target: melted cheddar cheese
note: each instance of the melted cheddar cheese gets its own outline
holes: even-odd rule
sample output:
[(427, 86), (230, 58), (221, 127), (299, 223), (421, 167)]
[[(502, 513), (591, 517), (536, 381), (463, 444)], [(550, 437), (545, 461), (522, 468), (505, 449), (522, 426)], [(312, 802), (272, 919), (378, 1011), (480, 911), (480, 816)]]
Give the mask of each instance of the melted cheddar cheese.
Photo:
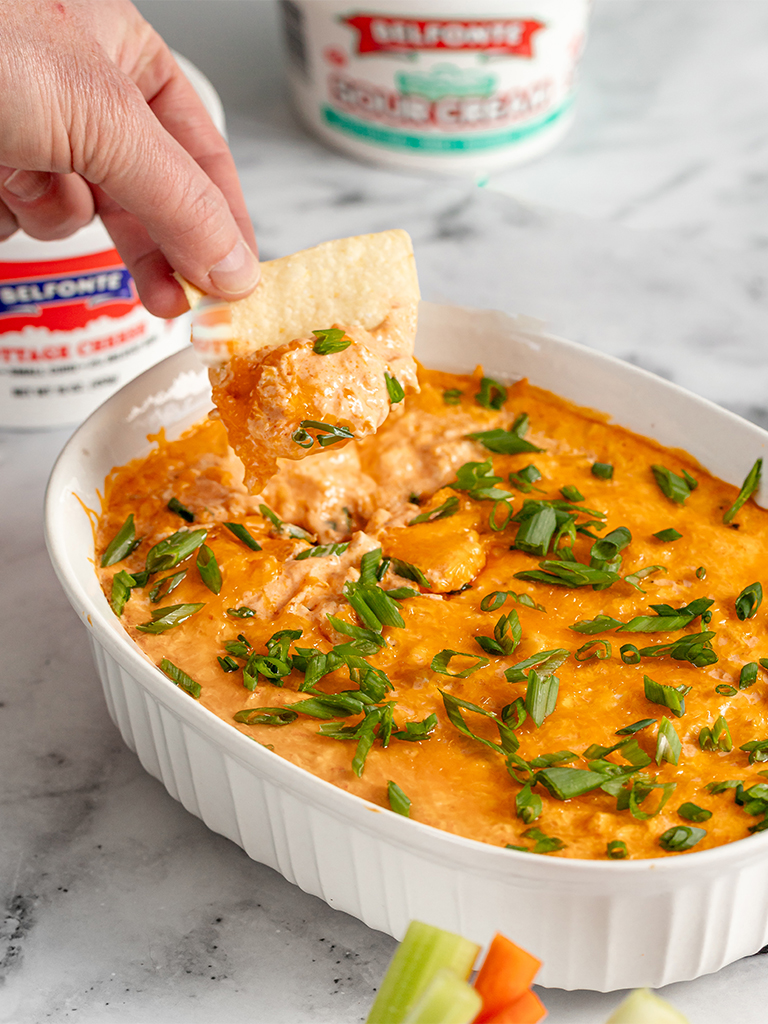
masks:
[[(248, 493), (220, 422), (208, 419), (174, 442), (159, 436), (150, 454), (110, 473), (96, 542), (100, 555), (131, 513), (141, 542), (126, 558), (98, 571), (108, 598), (116, 572), (140, 573), (151, 548), (177, 530), (205, 530), (224, 582), (218, 595), (203, 582), (194, 555), (132, 590), (121, 617), (128, 631), (157, 665), (165, 658), (201, 686), (199, 702), (250, 737), (308, 771), (377, 805), (388, 806), (388, 782), (394, 781), (410, 799), (412, 818), (462, 836), (566, 857), (605, 858), (609, 843), (624, 843), (631, 859), (671, 855), (658, 841), (675, 829), (703, 829), (696, 851), (746, 837), (764, 818), (760, 803), (736, 803), (737, 788), (713, 794), (707, 784), (738, 779), (745, 789), (766, 783), (758, 759), (740, 746), (767, 738), (764, 611), (743, 620), (736, 615), (735, 598), (759, 579), (768, 554), (768, 513), (747, 501), (730, 527), (722, 522), (737, 490), (707, 474), (682, 452), (667, 450), (521, 381), (512, 386), (498, 410), (477, 403), (481, 377), (420, 371), (421, 393), (410, 395), (373, 435), (303, 462), (281, 462), (281, 471), (257, 498)], [(391, 704), (392, 738), (377, 729), (359, 775), (351, 768), (358, 740), (335, 740), (327, 731), (357, 727), (363, 716), (298, 717), (286, 724), (247, 724), (234, 718), (245, 710), (288, 708), (314, 694), (302, 691), (309, 648), (321, 653), (359, 638), (366, 625), (349, 602), (365, 555), (382, 549), (367, 561), (385, 572), (373, 586), (394, 591), (403, 625), (383, 625), (383, 644), (362, 661), (384, 673), (392, 686), (373, 706)], [(566, 485), (583, 494), (576, 523), (582, 530), (559, 540), (560, 550), (573, 539), (572, 558), (588, 566), (596, 539), (624, 526), (632, 533), (610, 586), (570, 587), (516, 577), (557, 558), (515, 548), (524, 501), (562, 502)], [(569, 627), (603, 615), (626, 624), (636, 616), (654, 616), (649, 604), (683, 608), (698, 599), (712, 600), (705, 615), (671, 632), (580, 634)], [(507, 671), (540, 652), (560, 649), (569, 655), (554, 672), (560, 682), (554, 707), (537, 728), (531, 714), (517, 727), (518, 713), (533, 682), (527, 670)], [(664, 654), (625, 664), (619, 649), (629, 643), (641, 650), (704, 631), (713, 633), (702, 666)], [(267, 642), (283, 629), (301, 634), (283, 645), (282, 657), (295, 659), (293, 670), (271, 679), (260, 673), (253, 691), (243, 686), (248, 653), (267, 655)], [(508, 428), (522, 412), (531, 419), (525, 439), (541, 451), (497, 455), (468, 434)], [(585, 773), (593, 769), (615, 783), (564, 800), (545, 784), (547, 765)], [(655, 464), (699, 482), (682, 504), (665, 497), (649, 468)], [(459, 488), (467, 463), (486, 463), (512, 507), (476, 488)], [(155, 635), (137, 629), (166, 606), (203, 605), (181, 624)], [(645, 676), (664, 687), (686, 689), (683, 715), (646, 697)], [(320, 678), (315, 694), (357, 690), (346, 666)], [(724, 716), (733, 743), (702, 750), (699, 735)], [(475, 638), (494, 639), (499, 619), (515, 611), (522, 631), (517, 644), (510, 624), (497, 630), (507, 651), (491, 652)], [(679, 756), (665, 759), (657, 733), (665, 717), (680, 743)], [(530, 463), (541, 473), (525, 493), (507, 481)], [(406, 724), (437, 721), (427, 738), (411, 742), (404, 736)], [(159, 580), (187, 570), (171, 594), (150, 596)], [(631, 737), (616, 732), (648, 718), (652, 722), (634, 733), (635, 745), (600, 753)], [(230, 672), (219, 661), (240, 635), (247, 643), (246, 655), (230, 657)], [(261, 548), (253, 551), (225, 525), (243, 525)], [(523, 783), (532, 776), (540, 808), (527, 809)], [(739, 688), (741, 669), (758, 662), (756, 682)], [(712, 815), (692, 821), (678, 813), (688, 803)], [(188, 524), (167, 507), (173, 497), (195, 518)], [(315, 557), (296, 557), (316, 545), (345, 545)], [(683, 535), (675, 541), (658, 540), (653, 534), (671, 528)], [(592, 473), (595, 462), (614, 467), (608, 480)], [(662, 566), (632, 583), (624, 578), (651, 566)], [(462, 392), (457, 405), (445, 403), (446, 389)]]

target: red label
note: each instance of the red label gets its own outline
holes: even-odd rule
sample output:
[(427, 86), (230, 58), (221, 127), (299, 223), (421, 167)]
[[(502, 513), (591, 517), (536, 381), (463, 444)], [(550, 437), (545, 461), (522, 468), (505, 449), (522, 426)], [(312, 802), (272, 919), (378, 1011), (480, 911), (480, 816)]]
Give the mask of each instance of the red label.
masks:
[(115, 248), (101, 252), (63, 260), (15, 262), (0, 262), (0, 333), (17, 332), (30, 325), (57, 331), (79, 330), (98, 317), (122, 318), (140, 304), (134, 284)]
[(373, 15), (355, 15), (341, 20), (358, 32), (357, 53), (362, 54), (378, 52), (451, 51), (490, 51), (526, 58), (533, 57), (533, 36), (546, 25), (538, 20), (520, 18), (456, 20), (442, 19), (419, 19), (388, 17)]

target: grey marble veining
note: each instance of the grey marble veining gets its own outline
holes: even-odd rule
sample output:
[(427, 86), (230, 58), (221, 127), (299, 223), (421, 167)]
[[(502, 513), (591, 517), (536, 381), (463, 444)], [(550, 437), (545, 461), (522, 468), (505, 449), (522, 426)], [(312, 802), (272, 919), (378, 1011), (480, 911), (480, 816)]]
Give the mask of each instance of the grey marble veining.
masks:
[[(494, 176), (488, 188), (396, 174), (349, 162), (304, 135), (285, 102), (272, 2), (157, 0), (139, 5), (173, 44), (207, 72), (226, 101), (233, 147), (265, 258), (333, 237), (401, 225), (413, 234), (425, 298), (535, 314), (562, 334), (646, 367), (768, 426), (768, 270), (767, 264), (768, 3), (763, 0), (597, 0), (577, 123), (560, 148), (538, 163)], [(84, 633), (55, 579), (43, 547), (41, 507), (46, 478), (68, 431), (0, 436), (0, 906), (0, 1021), (169, 1024), (192, 1022), (352, 1022), (362, 1020), (394, 946), (394, 941), (309, 897), (205, 827), (172, 800), (123, 745), (107, 714)], [(671, 986), (667, 993), (694, 1024), (763, 1024), (768, 1003), (768, 957), (757, 955), (695, 982)], [(545, 991), (551, 1024), (601, 1024), (619, 996)]]

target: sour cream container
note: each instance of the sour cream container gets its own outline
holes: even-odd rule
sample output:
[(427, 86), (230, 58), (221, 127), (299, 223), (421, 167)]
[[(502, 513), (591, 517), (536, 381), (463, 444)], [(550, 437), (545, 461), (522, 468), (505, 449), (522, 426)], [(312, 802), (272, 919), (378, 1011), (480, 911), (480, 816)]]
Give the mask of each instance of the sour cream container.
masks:
[(288, 57), (289, 81), (296, 108), (308, 126), (326, 142), (353, 156), (393, 168), (480, 177), (493, 170), (536, 158), (552, 148), (566, 132), (573, 118), (575, 72), (584, 44), (591, 0), (382, 0), (358, 5), (336, 0), (282, 0), (281, 6)]
[[(43, 242), (18, 231), (0, 245), (0, 428), (23, 429), (51, 428), (79, 423), (110, 395), (147, 368), (190, 343), (189, 314), (170, 321), (153, 316), (140, 303), (134, 283), (99, 218), (68, 238)], [(225, 134), (224, 114), (218, 95), (205, 77), (179, 54), (175, 57), (200, 96), (218, 129)]]

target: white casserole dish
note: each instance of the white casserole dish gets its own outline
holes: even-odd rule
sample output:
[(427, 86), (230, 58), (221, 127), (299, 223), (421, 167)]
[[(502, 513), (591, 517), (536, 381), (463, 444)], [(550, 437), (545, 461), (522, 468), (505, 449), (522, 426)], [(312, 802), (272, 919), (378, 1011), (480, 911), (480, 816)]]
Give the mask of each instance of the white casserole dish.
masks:
[[(46, 502), (46, 539), (56, 574), (88, 631), (110, 714), (147, 771), (193, 814), (309, 893), (399, 939), (415, 917), (486, 943), (498, 929), (545, 961), (539, 980), (544, 986), (604, 990), (642, 986), (658, 987), (711, 972), (768, 944), (768, 832), (710, 850), (657, 859), (612, 862), (563, 859), (501, 849), (437, 830), (366, 802), (311, 775), (254, 742), (205, 709), (171, 683), (131, 641), (105, 599), (93, 568), (93, 532), (82, 505), (96, 510), (108, 470), (148, 451), (147, 435), (163, 427), (172, 438), (205, 415), (210, 407), (207, 376), (190, 347), (159, 364), (115, 394), (79, 428), (60, 456), (50, 479)], [(714, 474), (738, 486), (756, 457), (768, 454), (768, 433), (722, 409), (644, 371), (579, 345), (546, 335), (536, 321), (504, 314), (422, 303), (416, 353), (424, 363), (455, 371), (470, 371), (478, 361), (496, 378), (523, 377), (572, 401), (604, 411), (618, 423), (669, 446), (684, 448)]]

